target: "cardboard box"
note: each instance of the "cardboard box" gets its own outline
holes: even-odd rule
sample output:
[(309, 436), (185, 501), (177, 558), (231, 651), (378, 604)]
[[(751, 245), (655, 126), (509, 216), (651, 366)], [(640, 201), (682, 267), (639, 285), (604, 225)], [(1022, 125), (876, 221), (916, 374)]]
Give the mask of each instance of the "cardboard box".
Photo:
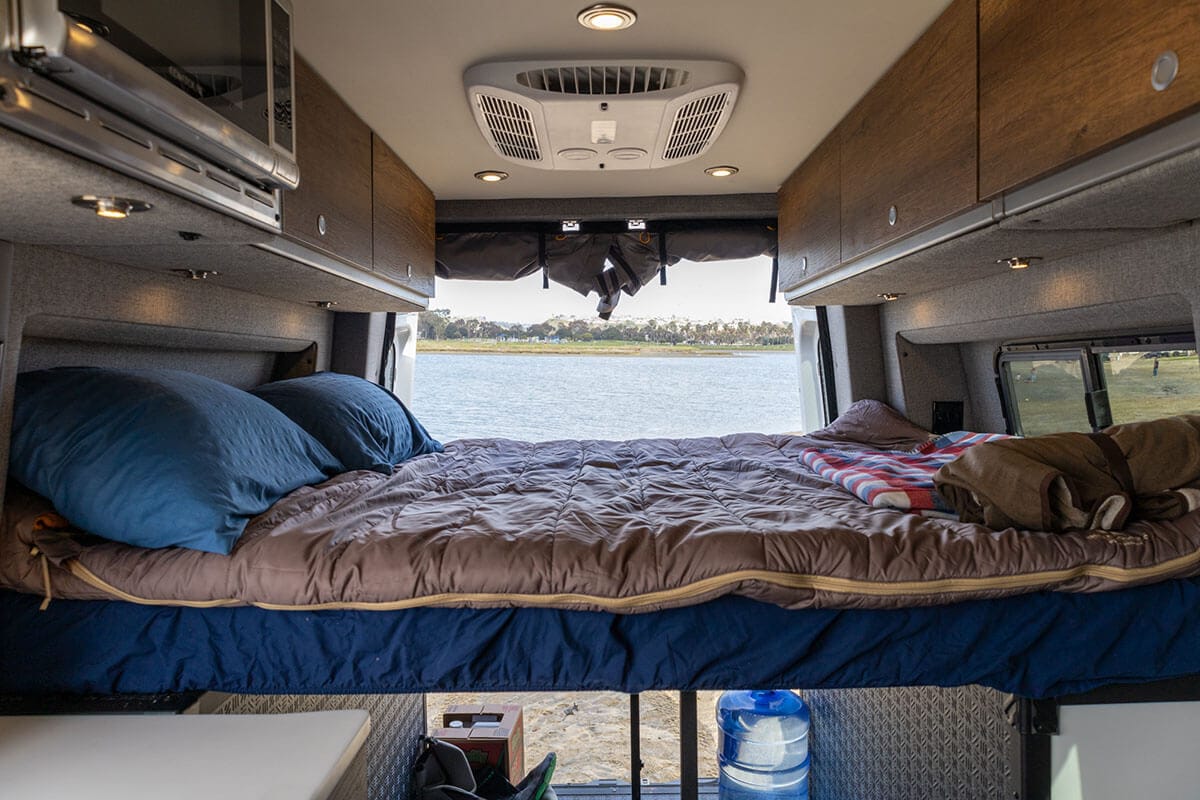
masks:
[[(436, 738), (452, 743), (463, 749), (476, 772), (484, 764), (496, 767), (510, 782), (517, 783), (525, 774), (522, 707), (518, 705), (456, 705), (448, 708), (443, 714), (443, 727), (432, 733)], [(461, 723), (461, 727), (451, 727), (452, 723)]]

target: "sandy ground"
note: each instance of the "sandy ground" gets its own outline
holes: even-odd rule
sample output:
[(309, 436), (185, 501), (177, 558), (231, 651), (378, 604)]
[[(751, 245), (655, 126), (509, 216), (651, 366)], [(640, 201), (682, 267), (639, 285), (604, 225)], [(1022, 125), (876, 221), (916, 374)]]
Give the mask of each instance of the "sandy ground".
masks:
[[(552, 750), (558, 758), (554, 784), (580, 783), (603, 779), (630, 780), (629, 757), (629, 697), (616, 693), (529, 693), (498, 694), (427, 694), (428, 724), (430, 730), (441, 726), (441, 714), (447, 707), (457, 704), (517, 704), (523, 706), (526, 767), (531, 768)], [(679, 780), (679, 725), (678, 692), (647, 692), (640, 695), (641, 714), (642, 780), (646, 783), (661, 783)], [(717, 775), (715, 705), (719, 692), (698, 692), (699, 773), (702, 778)]]

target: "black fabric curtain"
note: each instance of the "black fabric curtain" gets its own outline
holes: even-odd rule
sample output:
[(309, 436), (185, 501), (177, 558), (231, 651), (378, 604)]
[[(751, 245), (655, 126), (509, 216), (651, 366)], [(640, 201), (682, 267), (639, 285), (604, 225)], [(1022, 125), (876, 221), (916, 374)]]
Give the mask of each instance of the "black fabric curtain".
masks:
[(541, 231), (461, 231), (440, 233), (437, 239), (436, 268), (438, 276), (449, 279), (494, 280), (516, 280), (544, 268), (549, 278), (586, 296), (593, 291), (599, 295), (598, 312), (607, 319), (622, 294), (633, 295), (665, 266), (672, 266), (681, 261), (708, 262), (776, 255), (777, 243), (774, 222), (755, 222), (733, 225), (682, 226), (672, 230), (564, 233)]

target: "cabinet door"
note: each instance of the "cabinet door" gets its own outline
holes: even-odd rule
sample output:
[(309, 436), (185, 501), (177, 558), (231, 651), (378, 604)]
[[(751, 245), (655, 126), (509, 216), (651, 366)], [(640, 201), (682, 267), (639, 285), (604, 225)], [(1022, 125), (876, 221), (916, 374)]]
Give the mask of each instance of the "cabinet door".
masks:
[(977, 12), (975, 0), (956, 0), (849, 113), (842, 123), (842, 259), (846, 261), (973, 206), (977, 201), (977, 107), (976, 96)]
[[(987, 198), (1083, 158), (1200, 105), (1200, 0), (980, 0), (980, 196)], [(1172, 50), (1179, 60), (1177, 78), (1161, 91), (1152, 84), (1157, 59)]]
[(839, 159), (840, 143), (838, 133), (835, 129), (795, 171), (778, 191), (779, 288), (786, 293), (806, 279), (839, 263), (841, 254), (840, 216), (841, 212)]
[(321, 77), (300, 57), (295, 62), (296, 95), (296, 142), (301, 181), (297, 189), (284, 193), (282, 223), (284, 234), (368, 269), (372, 262), (372, 170), (371, 131)]
[(397, 280), (423, 295), (434, 296), (435, 203), (433, 194), (414, 172), (378, 136), (373, 135), (374, 167), (374, 270)]

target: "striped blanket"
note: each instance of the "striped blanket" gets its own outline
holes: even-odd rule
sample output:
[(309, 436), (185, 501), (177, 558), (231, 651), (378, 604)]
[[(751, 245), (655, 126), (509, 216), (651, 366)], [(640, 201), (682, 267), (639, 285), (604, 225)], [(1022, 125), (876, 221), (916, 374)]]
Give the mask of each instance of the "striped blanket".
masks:
[(897, 509), (921, 514), (954, 516), (954, 511), (934, 489), (933, 476), (940, 467), (956, 458), (972, 445), (1009, 437), (1005, 435), (959, 431), (946, 434), (931, 440), (910, 451), (854, 451), (832, 447), (810, 447), (801, 452), (801, 460), (804, 465), (822, 477), (838, 484), (872, 507)]

